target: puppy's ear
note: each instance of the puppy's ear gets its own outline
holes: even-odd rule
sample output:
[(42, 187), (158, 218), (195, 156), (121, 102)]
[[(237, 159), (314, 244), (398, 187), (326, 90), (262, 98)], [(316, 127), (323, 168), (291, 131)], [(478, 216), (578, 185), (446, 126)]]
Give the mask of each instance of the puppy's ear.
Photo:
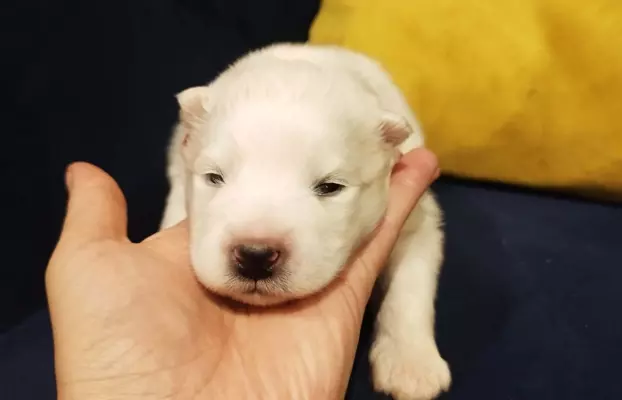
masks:
[(207, 86), (190, 87), (177, 94), (176, 96), (180, 109), (180, 122), (191, 126), (195, 126), (205, 118), (207, 112), (205, 106), (207, 99)]
[(207, 117), (206, 103), (208, 98), (207, 94), (208, 88), (207, 86), (190, 87), (175, 95), (180, 108), (179, 116), (181, 128), (183, 132), (183, 136), (181, 146), (182, 155), (191, 166), (199, 152), (198, 136), (197, 132), (200, 127), (201, 123), (205, 121)]
[(381, 120), (379, 128), (384, 142), (394, 147), (398, 146), (406, 140), (413, 132), (413, 128), (405, 118), (399, 115), (391, 113), (384, 113)]

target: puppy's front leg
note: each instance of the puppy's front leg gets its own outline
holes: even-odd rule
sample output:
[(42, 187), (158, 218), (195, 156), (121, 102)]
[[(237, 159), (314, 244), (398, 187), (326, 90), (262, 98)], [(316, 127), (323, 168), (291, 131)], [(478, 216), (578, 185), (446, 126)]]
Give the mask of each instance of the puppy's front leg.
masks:
[(451, 375), (447, 364), (440, 355), (436, 343), (434, 329), (434, 304), (436, 295), (437, 277), (442, 260), (443, 234), (440, 227), (441, 213), (432, 195), (427, 192), (409, 218), (392, 255), (390, 263), (383, 277), (385, 293), (376, 322), (376, 336), (370, 354), (370, 359), (375, 389), (390, 394), (397, 400), (423, 400), (433, 399), (443, 391), (447, 390), (451, 382)]

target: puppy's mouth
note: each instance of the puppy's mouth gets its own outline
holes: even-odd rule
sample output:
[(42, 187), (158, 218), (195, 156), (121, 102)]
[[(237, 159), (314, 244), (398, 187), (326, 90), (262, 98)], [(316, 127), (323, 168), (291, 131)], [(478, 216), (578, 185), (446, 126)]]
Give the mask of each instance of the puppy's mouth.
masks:
[(219, 293), (233, 300), (241, 303), (258, 306), (263, 306), (276, 305), (291, 300), (292, 294), (288, 288), (285, 280), (281, 279), (272, 279), (255, 281), (237, 277), (231, 277), (227, 285), (227, 289)]
[(270, 295), (270, 293), (264, 289), (258, 286), (258, 282), (254, 282), (254, 284), (252, 287), (243, 289), (241, 293), (248, 294)]
[(255, 281), (237, 278), (233, 280), (230, 284), (233, 291), (244, 294), (253, 294), (269, 296), (276, 296), (283, 295), (289, 292), (286, 285), (282, 282), (278, 280), (269, 280)]

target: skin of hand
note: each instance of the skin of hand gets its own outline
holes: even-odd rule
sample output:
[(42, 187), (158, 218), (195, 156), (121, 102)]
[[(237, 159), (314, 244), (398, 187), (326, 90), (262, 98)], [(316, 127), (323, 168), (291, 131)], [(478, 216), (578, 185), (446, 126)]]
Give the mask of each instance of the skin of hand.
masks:
[(438, 175), (437, 158), (427, 150), (417, 149), (403, 156), (393, 171), (388, 209), (385, 217), (373, 236), (354, 256), (339, 278), (322, 293), (286, 306), (267, 309), (234, 307), (208, 293), (197, 281), (190, 264), (186, 221), (156, 234), (139, 243), (132, 243), (127, 237), (127, 212), (124, 196), (115, 181), (98, 167), (85, 163), (74, 163), (67, 168), (68, 207), (61, 235), (46, 271), (46, 284), (53, 331), (58, 398), (62, 400), (159, 399), (343, 399), (351, 371), (365, 308), (375, 282), (392, 249), (403, 223), (421, 195)]

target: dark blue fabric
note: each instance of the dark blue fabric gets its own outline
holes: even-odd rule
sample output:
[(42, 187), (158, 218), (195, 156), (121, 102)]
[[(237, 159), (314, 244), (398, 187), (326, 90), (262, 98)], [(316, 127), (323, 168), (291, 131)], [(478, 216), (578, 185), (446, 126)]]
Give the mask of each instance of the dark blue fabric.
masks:
[[(622, 358), (622, 325), (620, 315), (622, 300), (622, 252), (620, 248), (620, 227), (622, 223), (622, 208), (451, 181), (438, 183), (435, 188), (446, 215), (446, 259), (439, 285), (437, 324), (439, 348), (451, 365), (454, 376), (454, 388), (442, 399), (459, 400), (550, 400), (622, 399), (622, 383), (618, 361)], [(9, 393), (8, 399), (54, 399), (52, 346), (47, 315), (43, 312), (0, 339), (0, 394)], [(366, 318), (348, 396), (352, 400), (384, 398), (372, 392), (367, 361), (372, 318)]]
[(0, 399), (13, 400), (51, 400), (56, 399), (53, 351), (53, 344), (49, 318), (47, 311), (40, 311), (15, 328), (0, 336)]
[[(491, 187), (454, 182), (435, 185), (446, 216), (446, 260), (440, 280), (437, 307), (437, 334), (440, 350), (451, 365), (454, 376), (454, 389), (442, 399), (466, 400), (612, 399), (622, 399), (622, 383), (618, 377), (622, 371), (618, 361), (622, 356), (622, 320), (619, 309), (622, 304), (622, 252), (620, 248), (620, 227), (622, 223), (622, 208)], [(351, 387), (352, 399), (364, 398), (370, 387), (366, 377), (365, 352), (361, 352)], [(362, 345), (369, 345), (369, 334), (364, 334)]]

